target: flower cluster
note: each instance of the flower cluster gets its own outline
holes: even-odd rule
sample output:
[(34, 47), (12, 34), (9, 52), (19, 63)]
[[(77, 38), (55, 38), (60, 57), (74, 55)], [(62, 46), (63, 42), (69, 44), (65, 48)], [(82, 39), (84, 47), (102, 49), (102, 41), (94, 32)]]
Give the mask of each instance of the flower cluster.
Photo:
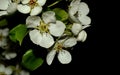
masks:
[[(42, 65), (44, 58), (40, 57), (36, 57), (33, 51), (34, 51), (33, 47), (30, 45), (33, 44), (42, 49), (47, 50), (48, 52), (46, 56), (46, 61), (48, 65), (51, 65), (54, 60), (56, 54), (59, 61), (59, 62), (63, 64), (67, 64), (71, 62), (72, 60), (72, 56), (69, 51), (72, 48), (79, 42), (83, 42), (86, 40), (87, 36), (85, 29), (90, 26), (91, 20), (89, 16), (88, 17), (89, 12), (89, 8), (88, 5), (80, 0), (58, 0), (54, 1), (46, 0), (0, 0), (0, 49), (1, 47), (0, 56), (0, 61), (4, 62), (0, 64), (0, 74), (11, 75), (11, 74), (18, 75), (29, 75), (29, 73), (23, 70), (17, 71), (16, 70), (16, 69), (20, 69), (14, 65), (11, 66), (7, 67), (4, 65), (6, 60), (11, 61), (9, 60), (13, 60), (20, 57), (17, 57), (21, 56), (22, 61), (19, 62), (21, 63), (16, 62), (16, 64), (22, 64), (21, 66), (33, 71)], [(22, 18), (18, 19), (23, 21), (17, 21), (17, 26), (16, 24), (10, 27), (10, 23), (11, 25), (14, 21), (15, 23), (15, 18), (11, 18), (17, 15), (21, 15), (21, 17)], [(29, 47), (26, 48), (29, 50), (22, 50), (23, 48), (24, 42), (26, 38), (29, 39), (30, 43), (27, 43)], [(62, 5), (58, 7), (56, 7), (58, 4), (62, 2), (62, 1), (68, 4), (66, 4), (67, 9), (62, 8)], [(19, 51), (26, 51), (20, 54), (22, 55), (19, 55)], [(10, 19), (12, 19), (12, 23), (11, 21)], [(21, 49), (19, 50), (16, 49)], [(30, 65), (33, 64), (35, 65)], [(14, 70), (13, 67), (13, 66), (14, 66)]]

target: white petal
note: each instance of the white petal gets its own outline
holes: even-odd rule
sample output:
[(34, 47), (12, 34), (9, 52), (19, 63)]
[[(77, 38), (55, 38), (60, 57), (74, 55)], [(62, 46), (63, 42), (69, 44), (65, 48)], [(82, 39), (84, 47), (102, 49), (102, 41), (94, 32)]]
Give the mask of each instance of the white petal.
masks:
[(78, 14), (78, 10), (79, 6), (77, 5), (73, 5), (75, 6), (70, 7), (68, 13), (70, 18), (69, 18), (71, 22), (75, 22), (79, 23), (79, 20), (77, 18)]
[(5, 74), (10, 75), (12, 74), (12, 68), (8, 67), (5, 69)]
[(6, 10), (8, 8), (9, 2), (8, 0), (0, 0), (0, 10)]
[(43, 21), (47, 24), (51, 22), (56, 22), (55, 13), (52, 11), (46, 11), (48, 12), (44, 12), (42, 15), (42, 17)]
[(72, 0), (72, 3), (71, 1), (70, 6), (79, 5), (81, 0)]
[(77, 35), (82, 29), (82, 25), (77, 23), (73, 23), (72, 29), (71, 29), (74, 35)]
[(81, 2), (79, 6), (79, 12), (78, 13), (82, 15), (87, 15), (89, 13), (89, 9), (87, 4), (83, 2)]
[(38, 26), (39, 26), (41, 20), (39, 16), (28, 16), (26, 20), (26, 24), (28, 28), (34, 28)]
[(30, 0), (22, 0), (22, 4), (26, 4), (30, 2)]
[(22, 70), (20, 73), (20, 75), (30, 75), (30, 73), (26, 71)]
[(7, 11), (0, 11), (0, 16), (3, 16), (8, 15)]
[(51, 26), (49, 28), (50, 32), (52, 35), (57, 37), (62, 35), (63, 34), (66, 27), (64, 23), (60, 21), (56, 21), (56, 24), (52, 23), (48, 24)]
[(68, 39), (64, 42), (63, 46), (67, 48), (67, 47), (71, 47), (77, 44), (77, 42), (76, 38), (72, 37)]
[(88, 25), (92, 22), (91, 21), (90, 17), (86, 16), (80, 16), (79, 18), (80, 22), (84, 25)]
[(43, 33), (42, 35), (42, 39), (40, 43), (38, 44), (41, 46), (45, 48), (49, 48), (50, 47), (54, 44), (54, 40), (52, 36), (48, 33)]
[(9, 7), (7, 9), (8, 14), (13, 14), (17, 9), (17, 3), (10, 3)]
[(56, 50), (52, 50), (47, 54), (46, 61), (48, 65), (51, 65), (54, 58), (56, 54)]
[(39, 43), (40, 43), (42, 39), (42, 34), (41, 36), (40, 31), (35, 29), (36, 30), (33, 30), (29, 32), (30, 40), (35, 44), (39, 45)]
[(8, 54), (10, 58), (14, 58), (18, 55), (15, 53), (8, 53), (7, 56)]
[(58, 55), (58, 60), (63, 64), (67, 64), (71, 62), (72, 58), (71, 54), (67, 51), (65, 50), (61, 50)]
[(4, 49), (8, 44), (7, 43), (7, 39), (6, 38), (2, 38), (0, 41), (0, 47), (2, 47)]
[(8, 28), (4, 28), (6, 29), (3, 29), (2, 34), (4, 37), (7, 37), (9, 33), (9, 29)]
[(6, 54), (5, 57), (8, 61), (9, 60), (11, 59), (9, 55)]
[(31, 8), (27, 5), (25, 5), (19, 4), (17, 7), (18, 11), (24, 14), (28, 14), (30, 12)]
[(42, 10), (42, 7), (40, 6), (36, 6), (38, 7), (34, 7), (31, 11), (30, 15), (32, 16), (40, 14)]
[(77, 41), (85, 42), (83, 41), (85, 41), (87, 37), (87, 34), (84, 30), (82, 31), (78, 34)]
[(84, 29), (90, 27), (92, 25), (82, 25), (82, 29)]
[(0, 72), (4, 72), (5, 70), (5, 66), (2, 64), (0, 64)]
[(38, 0), (37, 3), (41, 6), (43, 6), (46, 2), (46, 0)]

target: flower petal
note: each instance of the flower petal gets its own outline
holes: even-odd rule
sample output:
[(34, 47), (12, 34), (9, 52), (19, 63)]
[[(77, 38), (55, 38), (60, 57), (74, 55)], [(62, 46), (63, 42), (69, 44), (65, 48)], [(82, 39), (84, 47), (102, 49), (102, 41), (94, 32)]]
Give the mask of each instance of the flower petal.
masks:
[(22, 0), (22, 4), (26, 4), (30, 2), (30, 0)]
[(63, 64), (67, 64), (71, 62), (72, 58), (71, 54), (67, 51), (65, 50), (60, 50), (59, 54), (58, 55), (58, 60)]
[(44, 12), (42, 15), (42, 17), (43, 21), (47, 24), (51, 22), (56, 22), (55, 13), (52, 11), (46, 11), (48, 12)]
[(29, 32), (30, 40), (35, 44), (39, 45), (42, 39), (42, 35), (41, 35), (39, 30), (33, 29), (35, 30), (33, 30)]
[(30, 16), (31, 15), (32, 16), (40, 14), (42, 10), (42, 7), (41, 6), (37, 6), (35, 7), (31, 10)]
[(41, 20), (39, 16), (28, 16), (26, 20), (26, 24), (28, 28), (34, 28), (38, 26), (39, 26)]
[(8, 14), (13, 14), (16, 10), (17, 12), (17, 3), (10, 3), (9, 7), (7, 9)]
[(0, 64), (0, 72), (4, 72), (5, 70), (5, 66), (2, 64)]
[(64, 48), (71, 47), (77, 44), (77, 42), (76, 38), (72, 37), (68, 39), (64, 42), (63, 46), (66, 47)]
[(43, 6), (46, 2), (46, 0), (38, 0), (37, 3), (41, 6)]
[(10, 59), (14, 58), (18, 55), (17, 54), (13, 52), (14, 53), (8, 52), (6, 52), (6, 51), (1, 54), (4, 56), (5, 56), (5, 58), (9, 60)]
[(15, 53), (8, 53), (8, 54), (10, 58), (14, 58), (18, 55)]
[(87, 15), (89, 13), (89, 9), (87, 4), (83, 2), (81, 2), (79, 6), (79, 12), (78, 13), (82, 15)]
[(40, 43), (38, 44), (41, 46), (45, 48), (49, 48), (50, 47), (54, 44), (54, 40), (52, 36), (48, 33), (43, 33), (42, 35), (42, 39)]
[(4, 37), (7, 37), (9, 33), (9, 29), (8, 28), (4, 28), (6, 29), (3, 29), (2, 34)]
[(47, 54), (46, 61), (48, 65), (51, 65), (54, 58), (56, 54), (56, 50), (52, 50)]
[(0, 16), (3, 16), (8, 15), (7, 11), (0, 11)]
[(78, 18), (83, 25), (88, 25), (92, 22), (91, 21), (90, 17), (86, 16), (81, 16)]
[(30, 75), (30, 73), (24, 70), (22, 70), (21, 72), (20, 70), (20, 75)]
[(9, 41), (5, 38), (2, 38), (0, 41), (0, 47), (4, 49), (6, 49), (8, 45), (7, 41)]
[(78, 34), (77, 41), (85, 42), (83, 41), (85, 41), (87, 37), (87, 34), (84, 30), (82, 31)]
[(9, 0), (0, 0), (0, 10), (6, 10), (7, 9), (9, 4)]
[(11, 75), (13, 71), (12, 72), (12, 68), (8, 67), (5, 69), (5, 74), (7, 75)]
[(27, 5), (25, 5), (19, 4), (17, 7), (18, 11), (24, 14), (28, 14), (30, 12), (31, 8)]
[(71, 29), (74, 35), (77, 35), (82, 29), (82, 25), (77, 23), (73, 23), (72, 29)]
[(72, 0), (72, 3), (71, 1), (70, 6), (79, 5), (81, 0)]
[(57, 37), (62, 35), (63, 34), (66, 27), (64, 23), (60, 21), (56, 21), (55, 25), (54, 23), (50, 23), (49, 26), (50, 24), (49, 28), (50, 32), (52, 35)]
[(75, 6), (71, 6), (69, 9), (68, 13), (70, 18), (69, 18), (71, 22), (75, 22), (79, 23), (79, 20), (77, 19), (78, 15), (78, 10), (79, 6), (77, 5), (73, 5)]

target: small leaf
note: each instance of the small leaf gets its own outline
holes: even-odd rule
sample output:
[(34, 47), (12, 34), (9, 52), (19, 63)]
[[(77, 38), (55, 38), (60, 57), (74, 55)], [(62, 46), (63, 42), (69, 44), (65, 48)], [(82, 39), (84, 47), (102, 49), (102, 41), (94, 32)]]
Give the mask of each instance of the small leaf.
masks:
[(56, 8), (52, 10), (55, 12), (56, 16), (57, 19), (63, 21), (67, 20), (68, 19), (68, 15), (66, 11), (60, 8)]
[(24, 38), (27, 33), (27, 27), (25, 25), (21, 24), (19, 24), (19, 25), (15, 27), (10, 31), (10, 36), (9, 34), (10, 39), (14, 42), (17, 42), (18, 41), (20, 45), (21, 45)]
[(2, 19), (0, 22), (0, 27), (6, 26), (8, 23), (6, 19)]
[(42, 65), (43, 61), (41, 58), (39, 58), (35, 57), (32, 50), (31, 49), (29, 50), (23, 55), (22, 60), (22, 65), (26, 68), (32, 71), (36, 69)]

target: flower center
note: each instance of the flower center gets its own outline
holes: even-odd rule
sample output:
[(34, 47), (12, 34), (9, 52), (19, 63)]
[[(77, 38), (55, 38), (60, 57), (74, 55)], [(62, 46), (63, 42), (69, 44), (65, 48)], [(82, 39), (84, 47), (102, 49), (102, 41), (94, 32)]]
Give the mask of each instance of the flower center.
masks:
[(32, 9), (36, 6), (38, 5), (37, 2), (37, 0), (30, 0), (29, 3), (29, 4)]
[(46, 24), (42, 21), (41, 21), (39, 26), (36, 28), (39, 29), (42, 33), (47, 32), (48, 33), (49, 32), (48, 25)]
[(12, 2), (19, 3), (21, 1), (17, 0), (12, 0)]
[(62, 51), (63, 45), (60, 43), (56, 43), (55, 48), (53, 49), (57, 50), (58, 53), (61, 49)]

